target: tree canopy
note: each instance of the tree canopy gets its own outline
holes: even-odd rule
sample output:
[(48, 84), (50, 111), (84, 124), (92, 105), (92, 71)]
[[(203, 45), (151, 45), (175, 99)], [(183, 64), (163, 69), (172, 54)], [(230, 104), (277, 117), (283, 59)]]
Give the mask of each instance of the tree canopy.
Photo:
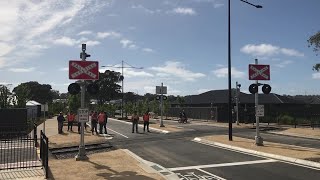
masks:
[(120, 98), (121, 87), (118, 83), (120, 82), (120, 78), (121, 74), (118, 72), (107, 70), (103, 73), (99, 73), (99, 80), (95, 81), (95, 82), (99, 87), (99, 91), (97, 95), (94, 96), (98, 99), (98, 104), (102, 105), (103, 104), (107, 101), (111, 101), (109, 100)]
[[(309, 43), (309, 47), (313, 47), (313, 50), (317, 53), (320, 49), (320, 31), (318, 32), (309, 38), (308, 43)], [(320, 69), (320, 64), (317, 64), (313, 66), (313, 70), (319, 71)]]
[(38, 82), (34, 81), (29, 81), (31, 82), (22, 83), (13, 89), (13, 91), (15, 94), (18, 101), (18, 106), (20, 107), (24, 107), (27, 100), (32, 100), (36, 101), (42, 104), (49, 103), (47, 102), (52, 102), (53, 98), (53, 94), (51, 90), (52, 89), (51, 85), (47, 84), (39, 84)]
[(9, 95), (11, 94), (9, 89), (8, 87), (4, 85), (0, 85), (0, 108), (6, 108), (8, 107), (10, 102)]

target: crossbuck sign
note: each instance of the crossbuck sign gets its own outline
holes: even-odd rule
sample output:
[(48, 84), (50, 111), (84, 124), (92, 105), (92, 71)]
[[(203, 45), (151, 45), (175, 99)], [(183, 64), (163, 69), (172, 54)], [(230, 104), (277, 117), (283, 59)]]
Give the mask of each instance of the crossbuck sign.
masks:
[(268, 65), (263, 65), (249, 64), (249, 80), (270, 80), (270, 66)]
[(98, 61), (77, 61), (71, 60), (73, 61), (69, 61), (69, 79), (89, 80), (98, 80), (99, 78), (99, 65)]

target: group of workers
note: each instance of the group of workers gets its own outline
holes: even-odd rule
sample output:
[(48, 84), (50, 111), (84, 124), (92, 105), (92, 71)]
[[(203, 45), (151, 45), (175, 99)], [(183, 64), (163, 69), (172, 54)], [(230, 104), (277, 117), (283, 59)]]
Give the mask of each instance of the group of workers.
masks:
[[(102, 134), (104, 130), (104, 134), (107, 134), (107, 129), (106, 127), (108, 118), (107, 113), (102, 111), (99, 113), (96, 111), (91, 111), (90, 115), (89, 116), (89, 120), (91, 123), (91, 131), (93, 136), (94, 133), (98, 134), (97, 127), (98, 123), (99, 125), (99, 134)], [(71, 112), (69, 112), (65, 118), (62, 112), (60, 112), (58, 118), (57, 116), (58, 124), (58, 133), (61, 134), (63, 133), (63, 124), (67, 119), (68, 127), (67, 131), (72, 131), (73, 133), (73, 125), (76, 121), (77, 122), (78, 128), (78, 132), (80, 135), (81, 131), (81, 122), (78, 122), (77, 117), (77, 115)], [(84, 124), (85, 130), (87, 130), (87, 126), (88, 126), (85, 122)]]
[[(98, 134), (97, 126), (99, 123), (99, 134), (102, 134), (104, 130), (104, 134), (107, 134), (107, 126), (106, 128), (108, 118), (107, 113), (102, 111), (99, 113), (96, 111), (91, 111), (90, 115), (89, 116), (89, 120), (91, 123), (91, 131), (93, 136), (94, 133)], [(77, 122), (77, 115), (71, 112), (67, 113), (66, 119), (61, 111), (58, 117), (57, 116), (58, 124), (58, 133), (61, 134), (63, 133), (63, 124), (66, 120), (67, 118), (68, 126), (68, 130), (66, 131), (72, 131), (73, 133), (73, 126), (74, 122)], [(139, 116), (135, 110), (134, 113), (131, 117), (132, 125), (132, 132), (133, 134), (135, 129), (138, 134), (138, 130)], [(143, 116), (144, 127), (143, 129), (144, 133), (147, 128), (147, 132), (150, 132), (149, 128), (149, 124), (150, 116), (148, 110)], [(80, 134), (81, 127), (81, 123), (79, 121), (78, 124), (78, 133)], [(84, 124), (85, 129), (87, 129), (87, 125), (85, 122)]]
[[(137, 111), (134, 111), (134, 113), (131, 118), (132, 124), (132, 133), (134, 133), (134, 129), (136, 129), (136, 133), (140, 133), (138, 131), (139, 115), (138, 116)], [(143, 116), (144, 127), (143, 129), (144, 133), (147, 126), (147, 132), (151, 132), (149, 130), (149, 124), (150, 116), (148, 111), (147, 110)]]

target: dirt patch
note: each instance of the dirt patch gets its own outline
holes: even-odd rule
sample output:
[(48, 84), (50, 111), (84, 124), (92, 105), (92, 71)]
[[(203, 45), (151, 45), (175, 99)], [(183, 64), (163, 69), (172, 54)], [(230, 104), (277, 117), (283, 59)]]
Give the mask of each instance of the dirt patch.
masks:
[[(64, 133), (62, 134), (57, 134), (49, 137), (49, 148), (56, 148), (63, 147), (76, 146), (80, 144), (80, 134), (79, 134), (76, 132), (64, 131)], [(94, 134), (93, 136), (90, 131), (85, 131), (84, 136), (84, 140), (85, 144), (91, 143), (89, 144), (96, 143), (101, 143), (106, 142), (106, 140), (104, 136)]]
[(148, 173), (141, 168), (139, 163), (128, 154), (121, 150), (114, 150), (114, 151), (99, 153), (88, 155), (89, 159), (85, 161), (75, 161), (75, 159), (62, 159), (64, 160), (50, 159), (49, 162), (50, 171), (49, 175), (49, 179), (61, 180), (68, 179), (75, 179), (80, 180), (93, 179), (97, 180), (108, 179), (115, 179), (120, 180), (120, 179), (143, 180), (160, 180), (165, 179), (157, 174), (152, 173)]
[(320, 128), (314, 128), (316, 129), (308, 128), (291, 128), (287, 129), (283, 131), (280, 132), (283, 133), (290, 133), (303, 136), (305, 135), (308, 136), (313, 136), (319, 138), (320, 138)]
[(203, 139), (230, 145), (239, 147), (253, 150), (267, 153), (280, 155), (295, 158), (309, 160), (313, 160), (317, 162), (319, 162), (320, 156), (320, 150), (318, 149), (307, 148), (295, 146), (276, 143), (273, 143), (264, 141), (264, 146), (257, 146), (255, 145), (255, 141), (251, 139), (242, 138), (233, 136), (233, 141), (229, 141), (227, 135), (218, 135), (216, 136), (205, 136), (200, 138)]

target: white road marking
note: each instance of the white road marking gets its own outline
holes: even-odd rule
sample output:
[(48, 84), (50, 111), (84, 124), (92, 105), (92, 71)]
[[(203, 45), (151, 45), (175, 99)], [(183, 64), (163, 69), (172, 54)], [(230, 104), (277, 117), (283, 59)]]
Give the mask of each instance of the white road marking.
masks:
[[(156, 128), (150, 127), (149, 128), (150, 130), (157, 131), (161, 133), (167, 134), (168, 133), (170, 132), (166, 130), (161, 130)], [(108, 120), (116, 121), (119, 122), (127, 124), (131, 124), (129, 125), (133, 124), (131, 122), (127, 122), (122, 120), (112, 119), (114, 118), (108, 118)], [(142, 128), (143, 128), (143, 125), (139, 124), (137, 125)]]
[[(235, 152), (252, 156), (263, 158), (268, 158), (273, 159), (273, 158), (271, 157), (260, 155), (248, 152), (246, 152), (229, 148), (225, 147), (223, 147), (216, 145), (208, 143), (201, 141), (201, 138), (197, 138), (199, 137), (195, 138), (191, 141), (206, 145), (226, 150)], [(275, 160), (279, 162), (290, 164), (298, 166), (307, 168), (316, 170), (320, 170), (320, 168), (310, 166), (297, 163), (284, 160), (276, 159), (273, 160)], [(311, 148), (312, 149), (308, 148), (305, 149), (316, 150), (312, 148)], [(298, 146), (297, 147), (305, 148), (306, 147)]]
[(106, 128), (109, 130), (113, 132), (122, 136), (126, 138), (130, 138), (120, 133), (109, 128)]
[(219, 167), (234, 166), (245, 165), (256, 164), (265, 163), (276, 162), (279, 160), (270, 159), (266, 159), (268, 160), (261, 160), (251, 161), (237, 162), (227, 163), (213, 164), (205, 165), (189, 166), (185, 167), (169, 168), (170, 172), (171, 171), (188, 170), (191, 169), (208, 168)]
[(197, 169), (197, 170), (209, 175), (218, 180), (227, 180), (223, 178), (213, 174), (201, 169)]

